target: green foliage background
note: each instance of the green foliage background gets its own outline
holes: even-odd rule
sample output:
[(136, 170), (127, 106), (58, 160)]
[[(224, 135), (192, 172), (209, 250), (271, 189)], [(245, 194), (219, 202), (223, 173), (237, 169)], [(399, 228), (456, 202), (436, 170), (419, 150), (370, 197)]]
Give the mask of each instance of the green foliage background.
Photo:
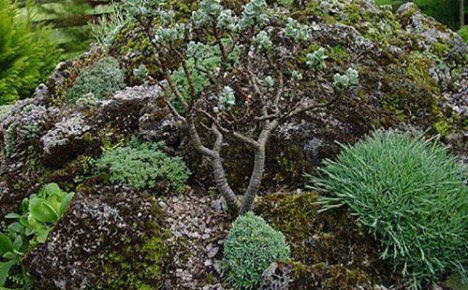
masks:
[[(415, 0), (414, 3), (418, 5), (419, 9), (420, 7), (424, 13), (433, 17), (450, 28), (455, 31), (460, 28), (459, 11), (460, 0)], [(399, 7), (405, 1), (399, 0), (375, 0), (376, 3), (380, 5), (391, 5), (395, 8)], [(467, 13), (466, 11), (467, 7), (465, 7), (465, 14)]]
[(51, 40), (51, 30), (43, 27), (39, 27), (33, 28), (32, 18), (34, 12), (32, 6), (29, 6), (21, 13), (16, 5), (11, 4), (10, 0), (0, 0), (0, 101), (0, 105), (10, 104), (18, 99), (29, 97), (38, 83), (46, 79), (51, 72), (58, 60), (58, 53), (56, 45)]

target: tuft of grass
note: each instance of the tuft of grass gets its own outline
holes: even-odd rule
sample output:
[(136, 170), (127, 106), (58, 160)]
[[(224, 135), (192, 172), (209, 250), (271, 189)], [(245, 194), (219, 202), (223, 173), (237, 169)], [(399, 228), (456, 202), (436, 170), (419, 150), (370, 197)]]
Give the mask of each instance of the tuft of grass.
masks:
[(366, 140), (351, 145), (342, 145), (342, 152), (335, 161), (326, 160), (320, 177), (309, 176), (313, 188), (331, 193), (321, 197), (319, 203), (324, 206), (323, 211), (338, 207), (348, 206), (361, 223), (382, 243), (384, 250), (381, 255), (383, 259), (390, 259), (409, 280), (411, 289), (418, 289), (431, 282), (436, 281), (444, 274), (457, 271), (466, 277), (464, 265), (468, 258), (468, 188), (463, 182), (466, 172), (464, 166), (439, 143), (433, 140), (423, 140), (422, 137), (412, 138), (406, 134), (390, 132), (376, 132)]

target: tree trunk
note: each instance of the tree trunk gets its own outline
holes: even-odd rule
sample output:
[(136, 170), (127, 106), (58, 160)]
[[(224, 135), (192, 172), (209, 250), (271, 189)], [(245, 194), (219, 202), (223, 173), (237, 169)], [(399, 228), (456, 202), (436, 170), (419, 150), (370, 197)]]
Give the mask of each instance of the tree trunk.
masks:
[(265, 161), (265, 145), (261, 145), (260, 148), (256, 149), (255, 153), (255, 157), (254, 166), (247, 190), (244, 195), (244, 197), (240, 211), (240, 215), (244, 214), (251, 210), (255, 198), (259, 191), (264, 171)]
[(460, 28), (462, 28), (464, 26), (465, 22), (464, 15), (465, 17), (465, 13), (464, 2), (466, 0), (460, 0), (459, 15), (460, 24)]
[(271, 122), (267, 122), (258, 139), (258, 146), (255, 151), (254, 167), (251, 176), (248, 187), (244, 195), (244, 197), (240, 211), (240, 215), (244, 214), (251, 210), (255, 199), (260, 189), (264, 171), (266, 154), (266, 145), (270, 136), (272, 131), (277, 127), (279, 123), (278, 120), (274, 120)]
[(217, 189), (222, 195), (226, 202), (230, 210), (231, 210), (237, 214), (240, 208), (240, 204), (235, 194), (229, 185), (225, 175), (224, 167), (223, 167), (221, 158), (218, 153), (217, 155), (211, 158), (211, 163), (213, 171), (213, 174), (215, 181)]

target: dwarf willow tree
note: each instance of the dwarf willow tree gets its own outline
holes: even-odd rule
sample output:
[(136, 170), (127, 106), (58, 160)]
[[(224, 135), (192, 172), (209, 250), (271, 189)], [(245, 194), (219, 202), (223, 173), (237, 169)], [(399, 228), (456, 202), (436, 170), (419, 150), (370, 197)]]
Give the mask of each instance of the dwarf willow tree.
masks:
[[(194, 147), (210, 161), (217, 189), (223, 196), (230, 208), (243, 214), (250, 210), (254, 200), (259, 191), (265, 166), (266, 145), (273, 131), (286, 121), (304, 112), (326, 107), (337, 101), (345, 90), (358, 84), (358, 72), (351, 68), (344, 73), (334, 75), (335, 93), (328, 97), (315, 95), (310, 88), (319, 84), (318, 75), (323, 77), (326, 57), (325, 49), (311, 50), (311, 26), (291, 17), (286, 7), (269, 7), (264, 0), (253, 0), (245, 5), (238, 15), (232, 10), (227, 9), (217, 0), (203, 0), (189, 19), (181, 17), (165, 1), (127, 0), (128, 11), (143, 28), (146, 36), (154, 47), (154, 58), (162, 73), (161, 97), (174, 116), (186, 126)], [(248, 186), (241, 203), (230, 186), (226, 176), (221, 153), (225, 138), (228, 134), (247, 145), (254, 152), (254, 162)], [(201, 138), (201, 130), (210, 132), (211, 138)], [(310, 86), (307, 90), (303, 84)]]

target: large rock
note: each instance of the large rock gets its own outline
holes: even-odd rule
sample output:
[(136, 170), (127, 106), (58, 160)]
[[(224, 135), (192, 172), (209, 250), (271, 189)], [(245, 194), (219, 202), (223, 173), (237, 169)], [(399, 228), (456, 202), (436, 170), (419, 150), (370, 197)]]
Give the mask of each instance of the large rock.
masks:
[[(467, 47), (455, 33), (421, 13), (414, 5), (407, 4), (394, 15), (390, 10), (378, 8), (368, 0), (346, 1), (329, 0), (325, 1), (298, 1), (291, 9), (295, 16), (309, 20), (312, 24), (311, 49), (322, 45), (328, 52), (327, 69), (319, 76), (321, 85), (303, 84), (304, 89), (310, 90), (310, 95), (321, 95), (328, 99), (334, 94), (329, 76), (353, 66), (360, 72), (360, 85), (331, 107), (303, 114), (281, 126), (275, 133), (268, 146), (265, 186), (302, 185), (304, 171), (311, 171), (325, 158), (331, 158), (340, 151), (336, 142), (347, 143), (356, 141), (375, 128), (392, 127), (407, 129), (429, 130), (428, 134), (441, 134), (455, 153), (466, 154), (466, 136), (462, 133), (466, 127), (466, 89), (460, 89), (466, 82)], [(137, 135), (146, 140), (163, 140), (176, 152), (180, 152), (192, 168), (194, 179), (209, 184), (211, 180), (211, 168), (191, 146), (183, 128), (170, 116), (169, 111), (157, 98), (158, 88), (156, 84), (130, 87), (88, 109), (65, 105), (66, 92), (83, 68), (93, 64), (102, 56), (102, 52), (94, 49), (78, 59), (61, 64), (56, 72), (46, 84), (39, 87), (33, 99), (21, 102), (1, 121), (3, 156), (0, 169), (3, 192), (0, 197), (0, 207), (5, 213), (19, 205), (19, 201), (37, 188), (37, 182), (53, 180), (54, 176), (60, 175), (60, 180), (77, 185), (73, 176), (64, 176), (65, 172), (80, 173), (80, 158), (98, 157), (104, 144), (118, 143)], [(132, 24), (123, 29), (110, 51), (120, 61), (127, 74), (129, 84), (138, 82), (132, 76), (133, 68), (146, 63), (153, 79), (158, 79), (160, 75), (138, 25)], [(240, 192), (247, 184), (252, 161), (248, 148), (228, 136), (223, 151), (228, 178)], [(193, 3), (189, 1), (189, 5), (174, 5), (184, 15), (190, 15), (190, 8)], [(240, 2), (226, 1), (236, 10)]]
[(63, 290), (88, 289), (157, 289), (161, 284), (164, 265), (169, 257), (169, 250), (165, 245), (168, 234), (164, 227), (160, 209), (154, 204), (155, 200), (134, 192), (128, 188), (116, 187), (83, 186), (78, 192), (69, 211), (56, 227), (50, 234), (47, 243), (34, 249), (22, 262), (31, 276), (35, 289), (59, 289)]
[[(139, 24), (130, 24), (122, 30), (110, 52), (121, 64), (126, 72), (128, 87), (93, 106), (83, 107), (66, 104), (66, 93), (82, 70), (96, 63), (105, 53), (95, 49), (74, 60), (60, 64), (53, 76), (36, 90), (33, 98), (19, 102), (0, 119), (2, 153), (0, 167), (0, 223), (6, 213), (18, 210), (23, 198), (36, 191), (40, 184), (56, 180), (62, 187), (77, 188), (77, 194), (69, 212), (50, 235), (47, 243), (35, 249), (26, 258), (24, 263), (38, 289), (122, 289), (136, 287), (158, 287), (167, 251), (163, 241), (165, 235), (157, 208), (147, 196), (122, 187), (108, 187), (103, 179), (93, 179), (97, 184), (79, 186), (84, 178), (90, 178), (86, 161), (98, 158), (105, 147), (125, 142), (134, 136), (151, 141), (165, 140), (168, 152), (182, 154), (193, 172), (191, 183), (208, 187), (212, 185), (210, 165), (192, 147), (184, 128), (171, 116), (167, 107), (158, 98), (159, 88), (156, 82), (143, 85), (133, 76), (133, 69), (145, 63), (153, 80), (160, 80), (160, 73), (154, 62), (149, 43), (143, 37)], [(357, 141), (375, 128), (392, 127), (407, 130), (427, 130), (429, 135), (440, 134), (455, 153), (468, 156), (466, 128), (467, 108), (467, 47), (456, 34), (423, 14), (413, 5), (407, 4), (394, 15), (390, 10), (378, 8), (366, 0), (295, 1), (291, 15), (308, 20), (312, 24), (311, 49), (323, 46), (328, 52), (327, 68), (320, 77), (320, 85), (303, 84), (310, 94), (329, 98), (334, 94), (329, 76), (353, 66), (360, 72), (360, 85), (331, 107), (303, 114), (282, 125), (271, 138), (268, 146), (264, 187), (303, 186), (303, 173), (312, 171), (325, 158), (333, 158), (340, 151), (336, 142), (349, 143)], [(348, 214), (315, 216), (315, 195), (290, 196), (261, 201), (258, 211), (289, 238), (296, 263), (277, 263), (265, 275), (264, 289), (278, 289), (291, 278), (289, 289), (349, 289), (350, 285), (367, 289), (373, 285), (398, 285), (399, 281), (387, 264), (378, 260), (378, 245), (357, 226)], [(228, 178), (239, 193), (247, 184), (252, 164), (252, 155), (246, 146), (227, 136), (223, 153)], [(190, 15), (195, 1), (174, 1), (174, 7), (184, 15)], [(228, 4), (236, 11), (244, 1), (227, 0)], [(291, 212), (288, 204), (301, 206), (301, 212)], [(211, 260), (214, 269), (220, 254), (216, 253), (215, 259)], [(209, 135), (204, 133), (203, 141), (208, 143)], [(244, 126), (252, 126), (251, 119)]]

